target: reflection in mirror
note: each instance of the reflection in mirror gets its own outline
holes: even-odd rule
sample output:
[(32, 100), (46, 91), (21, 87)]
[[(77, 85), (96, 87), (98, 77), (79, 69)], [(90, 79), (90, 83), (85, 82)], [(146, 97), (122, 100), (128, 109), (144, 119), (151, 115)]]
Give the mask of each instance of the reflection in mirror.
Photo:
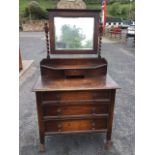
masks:
[(73, 18), (67, 17), (54, 17), (55, 38), (55, 49), (58, 50), (93, 50), (94, 46), (93, 41), (94, 43), (94, 18), (92, 17), (77, 17)]

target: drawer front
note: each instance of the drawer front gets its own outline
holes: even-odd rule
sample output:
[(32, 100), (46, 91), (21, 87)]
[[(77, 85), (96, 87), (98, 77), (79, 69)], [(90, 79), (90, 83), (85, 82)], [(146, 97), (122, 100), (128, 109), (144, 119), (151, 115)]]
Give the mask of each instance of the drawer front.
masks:
[(101, 91), (94, 91), (92, 95), (93, 99), (102, 99), (109, 100), (110, 102), (111, 96), (111, 90), (103, 90)]
[(49, 104), (51, 105), (47, 105), (43, 107), (43, 115), (46, 116), (50, 116), (67, 115), (78, 115), (95, 114), (108, 114), (109, 104), (100, 104), (94, 105), (95, 104), (81, 105), (74, 106), (76, 105), (66, 106), (55, 105)]
[(72, 101), (87, 100), (102, 99), (106, 100), (110, 100), (111, 98), (111, 90), (102, 90), (98, 91), (79, 91), (75, 92), (71, 91), (65, 92), (43, 92), (42, 95), (42, 101), (61, 101), (59, 102), (64, 101)]
[(76, 131), (83, 131), (94, 130), (98, 130), (107, 129), (107, 118), (97, 118), (93, 119), (86, 119), (70, 120), (52, 120), (46, 121), (44, 122), (45, 132), (59, 132)]

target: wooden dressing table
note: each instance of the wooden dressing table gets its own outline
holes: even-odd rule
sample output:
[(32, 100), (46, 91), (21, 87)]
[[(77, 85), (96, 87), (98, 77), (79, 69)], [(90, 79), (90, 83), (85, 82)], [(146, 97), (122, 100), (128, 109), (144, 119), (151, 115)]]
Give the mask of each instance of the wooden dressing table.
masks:
[[(40, 67), (41, 75), (38, 80), (33, 89), (36, 94), (36, 101), (37, 107), (39, 128), (40, 140), (40, 150), (44, 152), (45, 135), (60, 134), (83, 133), (106, 132), (106, 146), (108, 147), (112, 144), (111, 140), (113, 116), (116, 90), (120, 87), (107, 74), (107, 62), (105, 58), (101, 58), (100, 54), (101, 46), (101, 36), (100, 36), (102, 29), (100, 26), (100, 18), (98, 10), (70, 10), (54, 9), (49, 11), (49, 29), (47, 24), (45, 24), (46, 39), (47, 47), (47, 58), (42, 60), (40, 63)], [(89, 45), (87, 44), (88, 40), (82, 42), (80, 49), (75, 45), (69, 43), (76, 38), (75, 30), (79, 30), (78, 33), (84, 33), (83, 35), (85, 39), (90, 38), (89, 34), (83, 31), (82, 26), (89, 23), (81, 24), (74, 25), (74, 19), (81, 21), (89, 20), (87, 21), (94, 24), (87, 28), (90, 32), (93, 31), (92, 40), (89, 40)], [(95, 54), (99, 56), (95, 58), (54, 58), (50, 59), (50, 54), (89, 54)], [(71, 36), (72, 40), (68, 41), (63, 39), (62, 29), (68, 25), (72, 30), (69, 31), (75, 34)], [(66, 24), (66, 23), (73, 20), (73, 22)], [(65, 26), (63, 24), (65, 21)]]

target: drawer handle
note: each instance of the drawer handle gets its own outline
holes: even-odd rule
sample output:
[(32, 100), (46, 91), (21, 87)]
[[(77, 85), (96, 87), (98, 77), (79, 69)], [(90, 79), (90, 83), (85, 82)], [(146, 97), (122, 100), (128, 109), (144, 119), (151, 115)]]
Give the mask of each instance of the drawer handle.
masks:
[(59, 100), (60, 100), (60, 96), (58, 95), (56, 95), (56, 99)]
[(95, 127), (96, 124), (93, 120), (92, 125), (92, 127)]
[(91, 124), (92, 124), (92, 130), (95, 130), (96, 122), (95, 124), (94, 119)]
[(92, 109), (92, 114), (95, 114), (96, 112), (96, 108), (94, 106)]
[(95, 92), (93, 95), (93, 98), (96, 98), (98, 96)]
[(58, 129), (58, 132), (61, 132), (62, 130), (63, 129)]
[(62, 130), (62, 124), (60, 122), (58, 125), (58, 131), (61, 132)]
[(92, 130), (95, 130), (95, 127), (92, 127)]
[(62, 111), (59, 107), (57, 110), (58, 115), (59, 114), (63, 113), (62, 112)]

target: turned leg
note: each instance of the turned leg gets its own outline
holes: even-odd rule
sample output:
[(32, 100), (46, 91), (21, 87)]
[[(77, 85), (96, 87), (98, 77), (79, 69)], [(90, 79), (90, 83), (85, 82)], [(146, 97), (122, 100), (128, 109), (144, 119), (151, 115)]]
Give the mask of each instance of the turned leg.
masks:
[(111, 136), (112, 132), (110, 131), (108, 131), (106, 137), (105, 145), (104, 146), (106, 150), (108, 150), (112, 147), (113, 143), (111, 139)]
[(44, 129), (44, 125), (42, 120), (43, 120), (42, 104), (42, 94), (39, 92), (37, 92), (36, 95), (37, 106), (38, 120), (39, 131), (40, 141), (40, 147), (39, 145), (40, 149), (39, 148), (40, 152), (44, 152), (45, 150), (45, 140)]
[(40, 143), (39, 150), (41, 152), (45, 152), (45, 145)]
[(106, 136), (105, 149), (110, 149), (112, 147), (113, 143), (111, 139), (112, 135), (112, 131), (113, 117), (114, 111), (115, 97), (115, 92), (117, 91), (113, 90), (111, 92), (111, 103), (109, 109), (109, 116), (110, 116), (108, 120), (108, 130)]
[(40, 134), (40, 142), (39, 151), (41, 152), (45, 152), (45, 138), (43, 134)]

